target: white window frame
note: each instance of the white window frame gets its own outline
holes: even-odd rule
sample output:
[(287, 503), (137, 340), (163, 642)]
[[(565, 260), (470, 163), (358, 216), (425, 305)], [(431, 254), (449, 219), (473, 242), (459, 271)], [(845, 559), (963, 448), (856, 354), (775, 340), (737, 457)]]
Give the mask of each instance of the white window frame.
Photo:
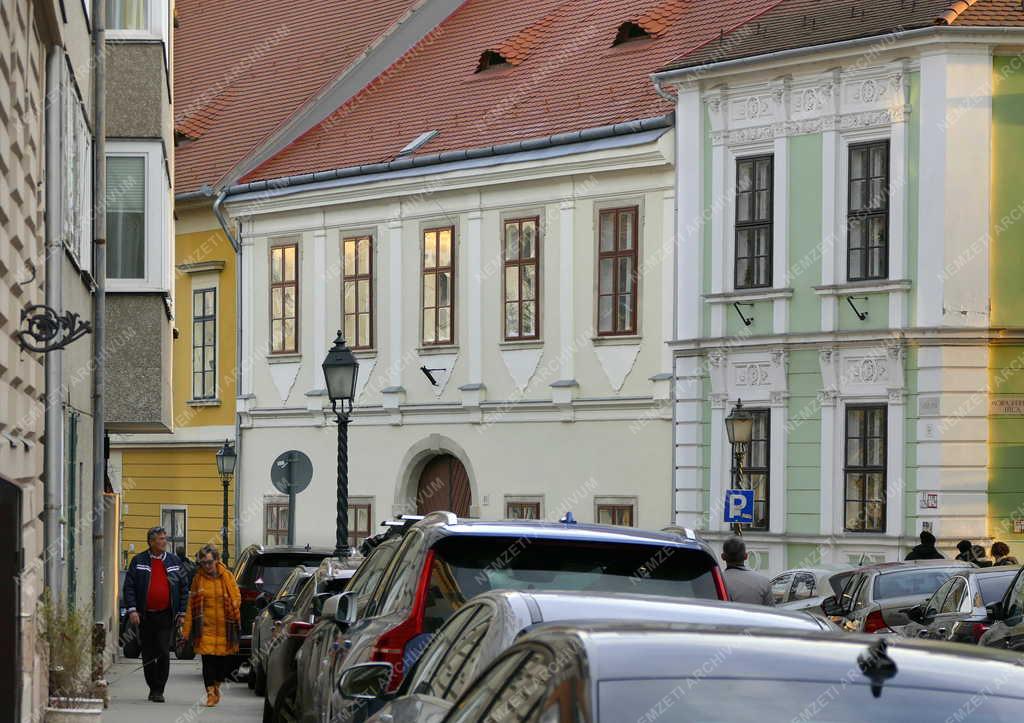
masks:
[[(179, 504), (161, 504), (160, 509), (160, 518), (159, 523), (162, 527), (164, 523), (164, 512), (169, 511), (177, 511), (184, 512), (184, 539), (182, 544), (188, 551), (188, 531), (189, 519), (188, 506)], [(168, 539), (170, 535), (171, 530), (168, 530)], [(174, 548), (169, 550), (174, 553)]]
[[(724, 257), (722, 267), (719, 271), (721, 291), (728, 293), (736, 291), (735, 284), (735, 263), (736, 251), (735, 244), (736, 188), (736, 165), (739, 160), (762, 156), (772, 156), (774, 171), (775, 159), (775, 147), (773, 141), (727, 146), (723, 175), (725, 180), (724, 197), (725, 202), (722, 209), (724, 233), (722, 253)], [(772, 190), (773, 206), (772, 230), (773, 234), (772, 253), (772, 286), (739, 291), (764, 292), (779, 286), (775, 277), (775, 247), (777, 243), (775, 237), (775, 212), (778, 210), (774, 202), (779, 186), (773, 172)]]
[(164, 172), (163, 151), (160, 141), (145, 142), (137, 141), (107, 141), (107, 157), (143, 157), (145, 164), (145, 234), (144, 241), (145, 263), (145, 276), (141, 278), (107, 278), (107, 288), (111, 291), (170, 291), (170, 246), (169, 215), (169, 189)]
[(638, 496), (627, 496), (605, 495), (604, 496), (594, 496), (593, 511), (594, 521), (599, 524), (598, 511), (599, 506), (631, 506), (633, 513), (633, 528), (640, 528)]
[[(190, 402), (216, 402), (220, 400), (219, 391), (220, 351), (218, 340), (220, 333), (220, 317), (219, 308), (221, 301), (220, 291), (216, 276), (203, 275), (198, 278), (193, 278), (190, 290), (190, 301), (189, 318), (192, 327), (190, 337)], [(214, 369), (214, 397), (195, 397), (195, 362), (194, 357), (195, 341), (195, 293), (204, 292), (214, 291), (214, 338), (213, 347)]]
[[(165, 0), (149, 0), (147, 17), (146, 28), (141, 30), (107, 27), (106, 32), (107, 39), (118, 40), (161, 40), (167, 47), (169, 24), (168, 20), (169, 8)], [(109, 23), (109, 16), (106, 21)]]
[[(92, 135), (85, 110), (81, 102), (66, 63), (62, 67), (60, 107), (61, 143), (61, 157), (66, 161), (62, 166), (59, 181), (61, 193), (60, 224), (61, 237), (66, 248), (80, 268), (87, 271), (92, 271), (92, 223), (93, 193)], [(70, 174), (75, 163), (79, 171), (76, 179)]]
[(522, 504), (534, 504), (538, 505), (538, 519), (542, 520), (546, 519), (545, 516), (544, 495), (510, 495), (506, 494), (503, 500), (503, 508), (502, 512), (503, 518), (508, 518), (508, 505), (517, 503)]

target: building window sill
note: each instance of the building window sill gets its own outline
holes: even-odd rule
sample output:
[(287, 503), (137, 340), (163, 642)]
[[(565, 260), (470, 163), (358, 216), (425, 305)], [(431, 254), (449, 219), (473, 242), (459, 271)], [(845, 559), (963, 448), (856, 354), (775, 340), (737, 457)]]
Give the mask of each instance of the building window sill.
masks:
[(219, 399), (190, 399), (185, 402), (189, 407), (216, 407), (221, 405), (222, 401)]
[(710, 304), (729, 304), (737, 302), (747, 302), (791, 298), (795, 292), (792, 288), (758, 288), (752, 289), (735, 290), (721, 293), (705, 294), (703, 299)]
[(541, 339), (530, 339), (528, 340), (512, 340), (499, 342), (499, 348), (503, 350), (509, 350), (529, 348), (542, 348), (545, 342)]
[(281, 353), (279, 354), (272, 354), (267, 356), (267, 361), (269, 364), (292, 363), (302, 361), (302, 353)]
[(352, 349), (353, 356), (360, 360), (371, 359), (376, 359), (378, 352), (376, 348), (363, 348), (361, 349)]
[(911, 290), (912, 282), (908, 278), (899, 280), (874, 280), (855, 282), (850, 282), (843, 284), (825, 285), (812, 287), (816, 294), (820, 296), (846, 296), (864, 293), (903, 292)]
[(417, 347), (417, 351), (420, 356), (440, 355), (447, 354), (458, 353), (459, 349), (458, 345), (452, 344), (448, 344), (446, 345), (423, 346)]
[(619, 336), (596, 336), (591, 338), (592, 345), (597, 347), (604, 346), (635, 345), (642, 343), (643, 336), (638, 335), (623, 335)]

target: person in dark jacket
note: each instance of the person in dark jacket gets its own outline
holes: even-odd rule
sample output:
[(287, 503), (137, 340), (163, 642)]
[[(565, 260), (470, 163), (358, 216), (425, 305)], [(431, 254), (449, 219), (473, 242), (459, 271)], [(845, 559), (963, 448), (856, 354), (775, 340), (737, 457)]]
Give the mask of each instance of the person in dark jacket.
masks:
[(157, 526), (150, 529), (147, 534), (148, 549), (131, 559), (125, 578), (124, 597), (130, 622), (138, 627), (145, 678), (150, 690), (149, 701), (164, 702), (164, 690), (169, 674), (171, 640), (177, 621), (184, 616), (188, 594), (186, 575), (179, 559), (167, 550), (167, 533), (163, 527)]
[(964, 539), (957, 544), (958, 553), (955, 558), (956, 560), (969, 562), (977, 565), (977, 561), (973, 545), (971, 541)]
[(1010, 555), (1010, 549), (1006, 542), (996, 541), (992, 543), (991, 552), (995, 566), (1015, 566), (1020, 564), (1016, 557)]
[(196, 564), (187, 556), (186, 549), (184, 546), (178, 546), (175, 550), (175, 554), (180, 560), (182, 568), (186, 575), (188, 587), (190, 588), (192, 580), (196, 572), (197, 568)]
[(920, 534), (920, 543), (911, 549), (911, 550), (904, 559), (908, 561), (915, 560), (938, 559), (945, 559), (943, 555), (935, 548), (936, 538), (931, 532), (924, 530)]

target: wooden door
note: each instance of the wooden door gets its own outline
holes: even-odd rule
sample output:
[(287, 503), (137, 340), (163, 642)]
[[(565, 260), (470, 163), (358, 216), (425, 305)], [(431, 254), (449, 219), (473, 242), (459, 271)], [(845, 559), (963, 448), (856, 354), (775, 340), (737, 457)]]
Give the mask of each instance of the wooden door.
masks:
[(421, 473), (418, 485), (416, 498), (418, 515), (436, 511), (450, 511), (461, 517), (468, 517), (471, 503), (471, 493), (467, 471), (462, 463), (454, 456), (446, 454), (433, 457), (426, 465)]
[(0, 580), (5, 581), (0, 587), (0, 651), (4, 651), (0, 658), (0, 710), (12, 711), (15, 718), (19, 715), (21, 685), (22, 655), (19, 624), (20, 614), (21, 538), (21, 488), (0, 477)]

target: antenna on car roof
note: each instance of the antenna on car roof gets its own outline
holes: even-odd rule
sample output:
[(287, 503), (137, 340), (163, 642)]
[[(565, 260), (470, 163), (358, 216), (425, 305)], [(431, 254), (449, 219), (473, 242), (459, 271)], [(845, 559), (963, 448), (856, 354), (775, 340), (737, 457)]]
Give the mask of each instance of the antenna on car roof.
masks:
[(888, 643), (884, 638), (880, 638), (869, 645), (868, 650), (858, 656), (857, 661), (861, 672), (870, 679), (872, 695), (876, 698), (880, 697), (884, 682), (894, 677), (898, 671), (896, 664), (887, 654)]
[(559, 520), (560, 523), (567, 524), (578, 524), (572, 512), (568, 510), (565, 515)]

